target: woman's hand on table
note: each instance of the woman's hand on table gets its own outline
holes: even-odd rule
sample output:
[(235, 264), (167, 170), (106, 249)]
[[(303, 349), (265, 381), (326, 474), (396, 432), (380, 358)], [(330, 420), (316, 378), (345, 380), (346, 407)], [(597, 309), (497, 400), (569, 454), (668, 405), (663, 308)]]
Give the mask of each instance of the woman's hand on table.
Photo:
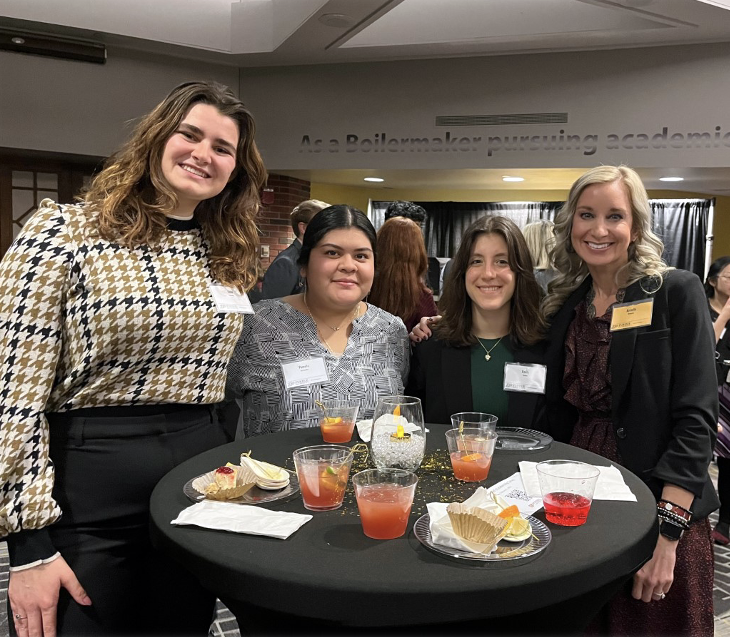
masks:
[(435, 325), (441, 318), (440, 314), (434, 317), (422, 317), (417, 325), (412, 330), (409, 334), (410, 341), (417, 343), (422, 341), (420, 340), (428, 340), (432, 333), (430, 326)]
[(673, 575), (676, 559), (676, 550), (678, 542), (670, 540), (660, 535), (652, 557), (634, 576), (633, 581), (632, 596), (636, 599), (646, 602), (661, 601), (673, 584)]
[(8, 594), (12, 616), (18, 637), (56, 637), (57, 606), (61, 587), (66, 588), (74, 600), (81, 605), (88, 606), (92, 603), (74, 573), (61, 556), (50, 562), (20, 571), (11, 571), (9, 578)]

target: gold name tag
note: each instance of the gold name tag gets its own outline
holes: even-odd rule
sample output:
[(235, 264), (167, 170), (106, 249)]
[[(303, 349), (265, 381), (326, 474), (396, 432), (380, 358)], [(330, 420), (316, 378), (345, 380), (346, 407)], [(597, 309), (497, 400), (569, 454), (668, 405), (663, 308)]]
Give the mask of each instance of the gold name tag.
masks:
[(615, 331), (650, 325), (652, 320), (653, 306), (654, 299), (647, 299), (642, 301), (625, 303), (614, 305), (612, 315), (610, 330)]

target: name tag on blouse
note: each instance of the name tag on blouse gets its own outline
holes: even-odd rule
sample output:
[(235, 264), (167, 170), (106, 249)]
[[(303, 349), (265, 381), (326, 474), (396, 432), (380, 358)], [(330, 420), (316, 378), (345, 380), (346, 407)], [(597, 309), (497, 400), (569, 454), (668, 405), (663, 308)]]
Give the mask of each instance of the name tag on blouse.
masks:
[(211, 283), (210, 290), (218, 313), (234, 313), (253, 314), (254, 310), (247, 294), (239, 292), (237, 289), (225, 286), (218, 283)]
[(286, 389), (291, 389), (295, 387), (307, 386), (314, 384), (328, 382), (329, 380), (324, 358), (318, 357), (281, 364)]
[(545, 394), (546, 373), (547, 369), (545, 365), (537, 364), (505, 363), (504, 379), (503, 390), (510, 391)]
[(613, 305), (612, 316), (610, 330), (615, 331), (651, 325), (653, 310), (654, 298), (644, 300)]

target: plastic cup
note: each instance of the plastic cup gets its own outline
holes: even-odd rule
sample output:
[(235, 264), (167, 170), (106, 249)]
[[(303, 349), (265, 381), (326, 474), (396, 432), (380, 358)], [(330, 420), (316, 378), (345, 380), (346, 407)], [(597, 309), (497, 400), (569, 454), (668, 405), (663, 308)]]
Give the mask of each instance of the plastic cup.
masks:
[(298, 449), (292, 453), (305, 509), (313, 511), (327, 511), (339, 508), (342, 504), (345, 491), (353, 458), (353, 454), (350, 448), (336, 445), (317, 445)]
[(322, 402), (324, 408), (320, 417), (320, 427), (324, 443), (346, 443), (351, 441), (359, 407), (359, 402), (344, 400), (327, 400)]
[(474, 428), (465, 427), (461, 432), (457, 429), (447, 430), (446, 435), (448, 449), (455, 478), (467, 482), (479, 482), (484, 480), (488, 477), (497, 437), (496, 432)]
[(453, 429), (458, 428), (463, 422), (464, 427), (473, 428), (477, 428), (494, 432), (497, 426), (498, 417), (484, 412), (460, 412), (450, 416)]
[(550, 522), (563, 526), (580, 526), (586, 522), (591, 505), (599, 473), (599, 469), (592, 465), (576, 461), (566, 460), (549, 460), (537, 464), (537, 473), (542, 496), (546, 519)]
[(368, 469), (355, 474), (352, 479), (364, 534), (372, 539), (393, 539), (403, 536), (406, 532), (418, 477), (408, 470), (383, 468), (385, 469)]

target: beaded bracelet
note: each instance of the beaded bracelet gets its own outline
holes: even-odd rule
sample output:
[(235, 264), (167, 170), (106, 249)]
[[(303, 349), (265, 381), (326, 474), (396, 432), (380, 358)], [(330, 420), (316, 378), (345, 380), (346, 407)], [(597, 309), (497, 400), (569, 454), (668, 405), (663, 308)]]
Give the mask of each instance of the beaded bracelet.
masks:
[(659, 509), (658, 512), (658, 517), (661, 519), (681, 527), (686, 530), (689, 528), (689, 522), (680, 516), (665, 510)]
[(665, 510), (673, 514), (677, 515), (681, 517), (688, 522), (690, 522), (692, 516), (690, 511), (679, 505), (670, 501), (664, 499), (660, 499), (657, 503), (657, 508), (660, 510)]

